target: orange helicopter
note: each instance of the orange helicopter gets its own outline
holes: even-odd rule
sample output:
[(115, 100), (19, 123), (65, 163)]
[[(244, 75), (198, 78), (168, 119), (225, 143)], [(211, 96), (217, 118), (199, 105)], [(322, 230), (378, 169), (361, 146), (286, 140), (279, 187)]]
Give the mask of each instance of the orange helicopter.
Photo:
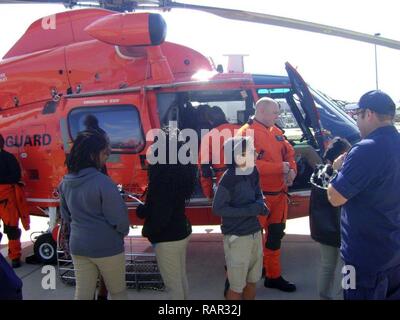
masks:
[[(0, 131), (4, 137), (6, 149), (17, 157), (23, 170), (26, 196), (32, 215), (50, 216), (52, 230), (56, 224), (59, 201), (57, 187), (66, 171), (64, 161), (78, 132), (85, 129), (83, 120), (89, 115), (94, 115), (110, 138), (112, 153), (107, 164), (108, 174), (124, 189), (132, 225), (142, 224), (133, 213), (147, 185), (146, 152), (151, 143), (145, 136), (151, 129), (163, 127), (174, 120), (180, 129), (192, 128), (197, 119), (185, 117), (186, 110), (206, 104), (220, 106), (231, 123), (244, 124), (254, 112), (254, 104), (260, 97), (269, 96), (284, 104), (301, 130), (301, 138), (293, 142), (295, 149), (300, 151), (298, 158), (299, 174), (290, 192), (289, 219), (308, 215), (308, 206), (310, 191), (307, 157), (308, 151), (321, 156), (330, 137), (341, 136), (355, 143), (359, 138), (359, 133), (355, 123), (333, 100), (308, 86), (292, 66), (286, 62), (287, 76), (256, 75), (243, 73), (240, 69), (230, 68), (225, 72), (200, 53), (181, 45), (165, 42), (166, 25), (161, 15), (154, 13), (115, 13), (128, 10), (185, 8), (204, 11), (227, 18), (281, 26), (343, 37), (398, 49), (400, 42), (347, 30), (291, 19), (244, 11), (183, 4), (170, 1), (93, 0), (101, 8), (89, 8), (64, 12), (35, 21), (0, 61)], [(220, 219), (212, 214), (210, 204), (199, 188), (187, 208), (188, 217), (193, 225), (220, 224)], [(22, 1), (23, 2), (63, 3), (68, 7), (80, 4), (75, 1), (39, 1)], [(39, 244), (51, 241), (47, 233), (36, 239)], [(43, 261), (53, 260), (55, 256), (39, 253)]]

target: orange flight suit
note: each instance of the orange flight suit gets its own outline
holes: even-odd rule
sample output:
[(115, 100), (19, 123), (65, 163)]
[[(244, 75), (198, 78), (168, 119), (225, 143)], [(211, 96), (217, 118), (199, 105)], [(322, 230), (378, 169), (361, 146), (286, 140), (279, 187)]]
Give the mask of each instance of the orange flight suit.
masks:
[(20, 241), (21, 231), (18, 227), (20, 218), (25, 230), (29, 230), (30, 219), (29, 212), (22, 187), (17, 184), (0, 184), (0, 218), (4, 224), (4, 231), (7, 235), (9, 240), (8, 245), (8, 255), (10, 260), (20, 259), (21, 255), (21, 243)]
[[(235, 136), (235, 130), (239, 130), (240, 126), (235, 124), (228, 123), (224, 123), (209, 131), (202, 139), (200, 147), (199, 159), (200, 181), (204, 195), (208, 198), (213, 198), (213, 174), (215, 175), (217, 185), (226, 168), (224, 161), (224, 151), (223, 146), (226, 140)], [(218, 148), (216, 145), (218, 137), (220, 138)], [(212, 145), (214, 140), (214, 146)]]
[(252, 135), (247, 130), (252, 129), (254, 134), (254, 143), (258, 156), (256, 162), (256, 166), (259, 172), (261, 188), (265, 197), (266, 204), (271, 212), (268, 216), (259, 216), (260, 223), (265, 230), (264, 243), (264, 265), (267, 277), (275, 279), (281, 276), (280, 255), (281, 239), (283, 238), (288, 209), (288, 199), (287, 194), (288, 188), (285, 182), (283, 170), (283, 162), (288, 162), (291, 168), (297, 172), (297, 168), (295, 160), (295, 153), (294, 149), (284, 136), (282, 131), (277, 126), (267, 127), (256, 120), (251, 120), (241, 128), (239, 134), (244, 135)]

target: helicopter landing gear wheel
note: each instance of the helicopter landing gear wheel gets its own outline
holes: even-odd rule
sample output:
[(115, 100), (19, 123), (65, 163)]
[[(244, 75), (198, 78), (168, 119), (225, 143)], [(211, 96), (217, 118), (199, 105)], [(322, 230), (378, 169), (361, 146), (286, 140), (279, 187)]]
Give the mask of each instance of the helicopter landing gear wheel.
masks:
[(34, 244), (34, 253), (38, 260), (46, 264), (55, 264), (57, 261), (57, 245), (53, 238), (51, 233), (45, 233), (40, 236), (39, 236)]

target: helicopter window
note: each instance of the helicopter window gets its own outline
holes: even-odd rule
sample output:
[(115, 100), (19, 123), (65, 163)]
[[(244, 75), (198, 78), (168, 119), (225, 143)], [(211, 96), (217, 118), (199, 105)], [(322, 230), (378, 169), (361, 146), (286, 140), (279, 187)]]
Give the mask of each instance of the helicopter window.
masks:
[(271, 97), (275, 99), (282, 98), (284, 98), (286, 94), (290, 92), (290, 88), (259, 88), (258, 90), (257, 88), (257, 93), (260, 98), (263, 97)]
[(178, 110), (178, 95), (175, 93), (164, 93), (166, 94), (162, 94), (158, 95), (157, 100), (158, 111), (161, 128), (162, 127), (168, 126), (169, 122), (172, 121), (177, 121), (178, 113), (177, 108)]
[(358, 142), (360, 138), (360, 134), (355, 121), (349, 116), (335, 103), (328, 97), (314, 89), (310, 88), (310, 91), (313, 95), (317, 108), (319, 112), (320, 118), (323, 128), (329, 132), (332, 137), (338, 136), (346, 138), (351, 144)]
[(167, 126), (170, 121), (177, 121), (180, 129), (188, 128), (199, 129), (209, 129), (206, 117), (202, 116), (207, 108), (217, 106), (221, 108), (225, 114), (228, 122), (238, 124), (246, 123), (250, 114), (254, 113), (253, 103), (250, 92), (242, 90), (204, 90), (202, 91), (193, 91), (173, 93), (162, 93), (158, 95), (158, 111), (161, 126)]
[(83, 107), (74, 109), (69, 113), (68, 120), (70, 134), (73, 141), (79, 132), (87, 129), (84, 123), (87, 116), (90, 115), (94, 116), (98, 121), (99, 127), (106, 132), (110, 140), (111, 146), (114, 153), (138, 153), (144, 148), (145, 144), (144, 136), (141, 124), (139, 113), (135, 107), (130, 105), (120, 105), (116, 106), (111, 106)]

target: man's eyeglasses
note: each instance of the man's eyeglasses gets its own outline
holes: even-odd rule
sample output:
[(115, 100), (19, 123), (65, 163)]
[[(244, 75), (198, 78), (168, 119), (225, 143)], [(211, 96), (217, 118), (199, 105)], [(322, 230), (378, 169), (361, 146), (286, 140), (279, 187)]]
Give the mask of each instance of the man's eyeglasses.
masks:
[(353, 118), (353, 119), (357, 121), (359, 116), (362, 115), (360, 116), (364, 116), (365, 114), (365, 110), (358, 110), (351, 113), (351, 114)]

